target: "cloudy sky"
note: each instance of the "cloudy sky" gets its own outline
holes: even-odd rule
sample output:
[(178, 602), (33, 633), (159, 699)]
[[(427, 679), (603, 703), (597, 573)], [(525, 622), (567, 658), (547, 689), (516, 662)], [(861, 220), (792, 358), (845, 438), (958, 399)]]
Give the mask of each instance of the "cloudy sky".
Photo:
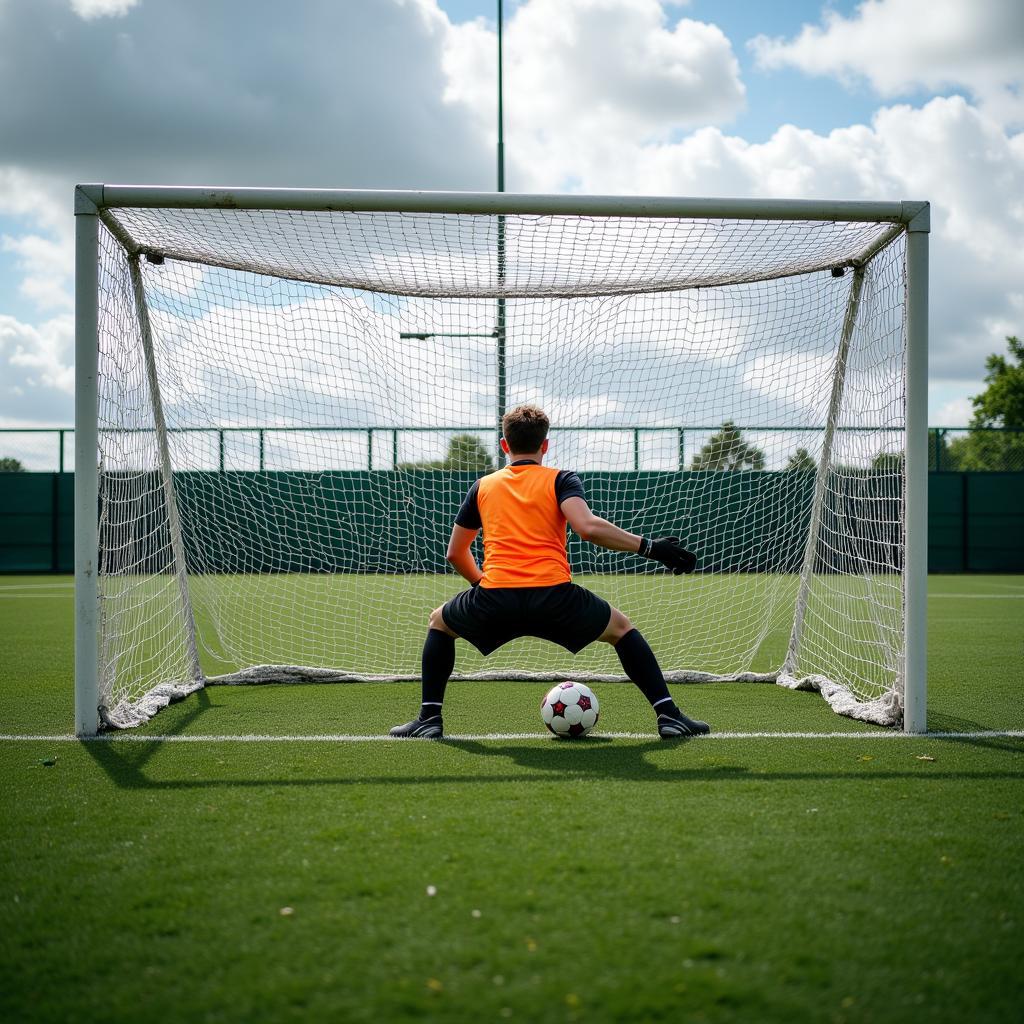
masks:
[[(1004, 336), (1024, 329), (1024, 5), (1008, 0), (795, 0), (777, 4), (750, 0), (506, 0), (506, 184), (509, 191), (901, 199), (928, 199), (933, 203), (931, 423), (966, 423), (988, 353), (1002, 348)], [(0, 0), (0, 273), (0, 426), (69, 425), (73, 416), (72, 187), (76, 181), (491, 190), (495, 180), (495, 0), (114, 0)]]

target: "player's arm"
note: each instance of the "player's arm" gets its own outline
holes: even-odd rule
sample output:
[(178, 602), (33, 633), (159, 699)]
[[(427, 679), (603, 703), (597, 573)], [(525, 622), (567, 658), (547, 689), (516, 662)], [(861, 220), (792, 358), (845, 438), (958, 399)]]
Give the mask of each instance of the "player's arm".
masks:
[(560, 506), (570, 526), (582, 539), (611, 550), (636, 553), (642, 556), (660, 561), (677, 574), (694, 571), (697, 557), (683, 548), (678, 538), (670, 537), (651, 540), (624, 530), (594, 513), (584, 498), (573, 495), (562, 501)]
[(479, 531), (454, 524), (446, 555), (448, 562), (472, 585), (476, 585), (482, 577), (482, 573), (471, 551), (471, 546)]
[(572, 529), (584, 540), (612, 550), (637, 553), (642, 538), (626, 531), (597, 515), (592, 511), (584, 498), (578, 497), (570, 497), (561, 502), (561, 509)]

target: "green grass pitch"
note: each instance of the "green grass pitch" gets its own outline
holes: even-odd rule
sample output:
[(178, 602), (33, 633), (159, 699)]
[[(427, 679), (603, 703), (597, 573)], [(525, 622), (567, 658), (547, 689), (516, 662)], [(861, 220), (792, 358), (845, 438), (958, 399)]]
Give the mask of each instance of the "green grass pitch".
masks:
[[(677, 743), (595, 736), (578, 743), (521, 739), (394, 743), (204, 740), (200, 736), (378, 734), (417, 707), (415, 683), (208, 689), (164, 711), (132, 737), (92, 743), (0, 739), (0, 1021), (777, 1021), (1017, 1021), (1024, 991), (1024, 740), (1015, 737), (901, 738), (833, 716), (819, 696), (746, 683), (674, 687), (679, 704), (723, 731), (827, 732), (832, 737), (711, 739)], [(934, 576), (929, 582), (929, 726), (947, 732), (1024, 729), (1024, 578)], [(72, 593), (66, 577), (0, 578), (0, 734), (59, 736), (72, 728)], [(463, 683), (451, 684), (445, 724), (454, 735), (539, 731), (540, 684)], [(597, 685), (606, 732), (650, 732), (649, 713), (630, 686)]]

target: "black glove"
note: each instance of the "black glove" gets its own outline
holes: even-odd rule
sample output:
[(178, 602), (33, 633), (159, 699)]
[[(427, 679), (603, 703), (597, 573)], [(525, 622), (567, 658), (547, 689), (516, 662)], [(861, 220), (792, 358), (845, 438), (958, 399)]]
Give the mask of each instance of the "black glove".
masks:
[(642, 537), (638, 553), (644, 557), (657, 560), (672, 570), (675, 575), (693, 572), (696, 566), (697, 559), (695, 554), (682, 547), (678, 537), (668, 537), (651, 540)]

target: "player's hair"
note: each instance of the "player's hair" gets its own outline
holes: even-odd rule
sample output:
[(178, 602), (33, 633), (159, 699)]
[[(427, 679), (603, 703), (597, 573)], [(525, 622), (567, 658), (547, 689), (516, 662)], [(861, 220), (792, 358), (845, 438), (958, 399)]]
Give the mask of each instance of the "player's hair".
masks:
[(502, 419), (502, 431), (512, 454), (531, 454), (538, 451), (548, 434), (550, 422), (546, 414), (536, 405), (525, 404), (508, 411)]

